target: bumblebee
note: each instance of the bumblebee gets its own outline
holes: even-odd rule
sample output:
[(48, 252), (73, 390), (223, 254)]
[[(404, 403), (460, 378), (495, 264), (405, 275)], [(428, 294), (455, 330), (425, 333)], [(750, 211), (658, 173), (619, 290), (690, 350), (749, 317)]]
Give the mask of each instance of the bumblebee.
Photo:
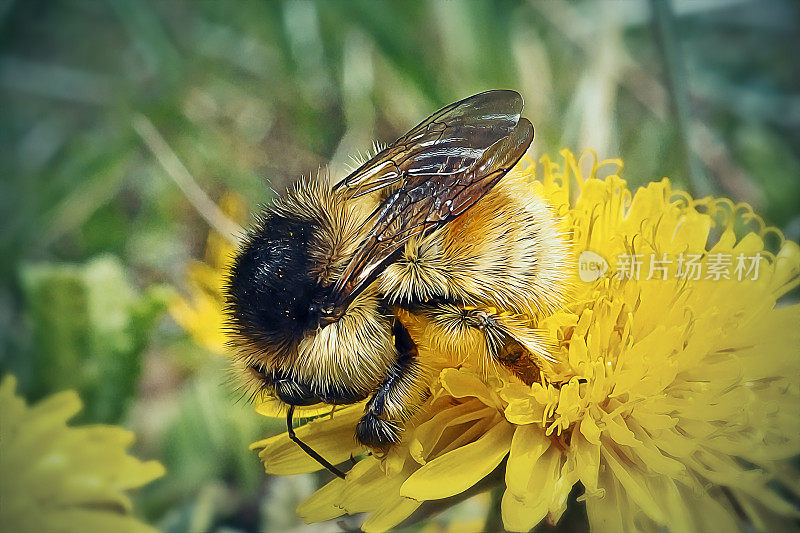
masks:
[(288, 405), (287, 422), (290, 437), (315, 459), (339, 476), (344, 475), (293, 435), (292, 418), (295, 406), (315, 404), (352, 404), (369, 398), (354, 434), (361, 444), (383, 452), (400, 440), (403, 425), (423, 401), (430, 377), (406, 321), (411, 317), (423, 326), (434, 350), (458, 357), (476, 357), (485, 368), (501, 363), (528, 384), (536, 379), (547, 350), (529, 319), (560, 304), (567, 277), (567, 246), (546, 203), (530, 194), (529, 185), (508, 173), (526, 152), (534, 137), (533, 125), (521, 115), (523, 100), (517, 92), (493, 89), (442, 108), (374, 156), (333, 187), (322, 177), (303, 179), (259, 215), (236, 254), (225, 288), (230, 331), (237, 349), (236, 368), (257, 391), (272, 394)]

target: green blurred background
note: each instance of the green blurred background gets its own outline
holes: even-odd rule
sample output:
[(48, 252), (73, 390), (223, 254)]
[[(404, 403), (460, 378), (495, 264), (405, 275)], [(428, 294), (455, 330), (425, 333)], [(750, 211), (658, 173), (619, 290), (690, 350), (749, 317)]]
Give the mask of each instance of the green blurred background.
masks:
[[(186, 0), (1, 0), (0, 15), (0, 373), (14, 372), (29, 401), (62, 389), (76, 388), (87, 405), (79, 422), (119, 423), (137, 432), (136, 454), (161, 460), (169, 473), (137, 494), (138, 515), (165, 531), (305, 531), (293, 514), (294, 505), (321, 481), (316, 475), (268, 480), (248, 444), (281, 428), (251, 411), (226, 384), (225, 359), (198, 344), (169, 316), (167, 302), (186, 291), (189, 262), (203, 258), (214, 210), (202, 202), (238, 192), (250, 212), (299, 176), (326, 165), (342, 176), (352, 154), (368, 150), (373, 139), (389, 141), (442, 105), (489, 88), (514, 88), (522, 93), (536, 132), (533, 156), (592, 148), (602, 157), (623, 157), (624, 175), (634, 187), (664, 176), (697, 195), (716, 194), (747, 202), (794, 241), (800, 234), (800, 7), (790, 0), (709, 0), (658, 2), (473, 1), (197, 2)], [(437, 532), (446, 522), (473, 519), (482, 501), (465, 504), (424, 527)], [(580, 513), (573, 513), (563, 528), (580, 531)], [(308, 530), (337, 531), (341, 526), (325, 523)]]

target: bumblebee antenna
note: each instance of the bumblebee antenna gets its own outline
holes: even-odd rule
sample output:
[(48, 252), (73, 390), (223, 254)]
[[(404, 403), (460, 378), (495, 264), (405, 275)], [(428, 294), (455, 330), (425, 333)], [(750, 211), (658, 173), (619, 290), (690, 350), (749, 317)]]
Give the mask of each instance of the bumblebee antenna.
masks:
[(297, 444), (300, 448), (321, 465), (338, 477), (343, 479), (345, 478), (345, 474), (325, 459), (309, 446), (300, 440), (295, 434), (293, 426), (293, 415), (295, 407), (294, 405), (290, 405), (287, 414), (287, 431), (290, 439)]

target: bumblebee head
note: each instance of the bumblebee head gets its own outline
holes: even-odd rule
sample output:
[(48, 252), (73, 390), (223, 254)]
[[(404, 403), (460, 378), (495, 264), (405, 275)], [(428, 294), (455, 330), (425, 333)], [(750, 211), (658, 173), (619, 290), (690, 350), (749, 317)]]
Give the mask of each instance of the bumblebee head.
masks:
[[(265, 371), (288, 371), (310, 385), (317, 394), (330, 394), (345, 387), (357, 397), (365, 397), (391, 364), (395, 355), (387, 314), (374, 290), (366, 291), (347, 307), (346, 312), (330, 314), (324, 310), (330, 291), (330, 279), (324, 276), (332, 248), (320, 221), (287, 213), (271, 211), (264, 215), (246, 237), (233, 262), (224, 291), (227, 305), (228, 323), (233, 342), (239, 349), (234, 361), (233, 371), (254, 391), (266, 388), (261, 378)], [(352, 372), (356, 364), (360, 371)]]
[(313, 274), (313, 261), (309, 248), (313, 245), (315, 222), (270, 213), (262, 218), (256, 226), (246, 237), (233, 263), (225, 290), (230, 327), (238, 343), (265, 354), (276, 354), (292, 349), (309, 332), (324, 324), (320, 309), (325, 290)]

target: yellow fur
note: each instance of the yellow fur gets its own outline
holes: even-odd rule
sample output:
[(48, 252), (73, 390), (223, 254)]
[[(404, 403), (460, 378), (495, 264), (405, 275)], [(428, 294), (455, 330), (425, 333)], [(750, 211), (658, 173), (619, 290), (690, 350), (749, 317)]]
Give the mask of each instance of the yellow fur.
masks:
[(311, 382), (318, 382), (324, 390), (332, 386), (331, 380), (339, 380), (366, 394), (371, 393), (376, 385), (384, 378), (397, 356), (391, 335), (390, 325), (387, 319), (381, 316), (378, 310), (378, 297), (372, 290), (367, 293), (363, 293), (350, 305), (345, 315), (338, 321), (303, 339), (298, 346), (298, 355), (291, 367), (303, 378)]
[(331, 284), (338, 278), (363, 238), (361, 225), (372, 207), (365, 202), (346, 202), (342, 195), (334, 193), (324, 176), (301, 178), (283, 197), (278, 198), (268, 210), (276, 214), (300, 218), (322, 223), (320, 229), (314, 236), (314, 240), (308, 247), (313, 264), (325, 266), (316, 273), (321, 284)]
[(566, 240), (557, 230), (553, 214), (543, 200), (532, 196), (529, 185), (513, 175), (507, 175), (483, 198), (460, 217), (429, 235), (409, 242), (400, 258), (386, 270), (380, 279), (380, 290), (392, 301), (426, 300), (435, 297), (456, 300), (475, 306), (490, 306), (531, 316), (557, 308), (562, 301), (568, 277), (568, 256)]

